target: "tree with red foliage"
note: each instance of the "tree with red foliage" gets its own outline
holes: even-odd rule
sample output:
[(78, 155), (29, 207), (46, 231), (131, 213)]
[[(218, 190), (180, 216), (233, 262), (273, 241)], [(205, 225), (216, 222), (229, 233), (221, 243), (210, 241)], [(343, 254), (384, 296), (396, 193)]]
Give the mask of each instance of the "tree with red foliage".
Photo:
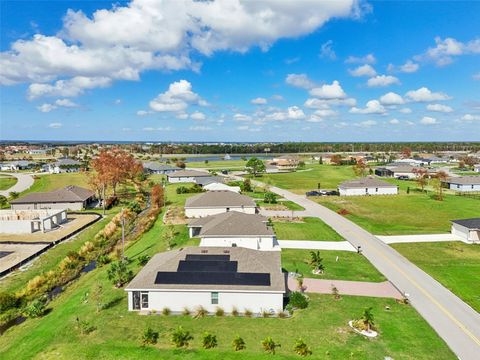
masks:
[(157, 184), (152, 187), (151, 194), (151, 203), (153, 208), (161, 208), (164, 204), (164, 189), (162, 185), (158, 184)]
[(404, 147), (406, 148), (403, 148), (401, 152), (402, 158), (411, 158), (412, 151), (411, 150), (409, 147)]

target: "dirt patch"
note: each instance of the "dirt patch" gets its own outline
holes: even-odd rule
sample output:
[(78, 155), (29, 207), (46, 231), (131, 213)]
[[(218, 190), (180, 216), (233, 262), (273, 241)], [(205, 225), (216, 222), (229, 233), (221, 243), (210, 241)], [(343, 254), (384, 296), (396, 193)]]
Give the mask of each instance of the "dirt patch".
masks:
[(275, 222), (290, 223), (305, 223), (304, 218), (300, 217), (280, 217), (274, 216), (276, 217), (271, 217), (271, 221)]
[(167, 210), (164, 216), (163, 221), (165, 224), (172, 225), (179, 225), (186, 224), (187, 220), (184, 213), (184, 209), (182, 207), (174, 206), (170, 206)]

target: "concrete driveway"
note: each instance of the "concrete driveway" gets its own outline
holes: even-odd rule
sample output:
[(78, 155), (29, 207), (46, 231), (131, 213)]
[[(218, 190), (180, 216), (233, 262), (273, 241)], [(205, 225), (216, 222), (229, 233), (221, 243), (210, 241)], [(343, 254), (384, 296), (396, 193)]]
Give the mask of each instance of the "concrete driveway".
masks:
[(6, 190), (4, 190), (0, 191), (0, 195), (2, 195), (8, 197), (10, 193), (11, 192), (15, 192), (19, 193), (24, 191), (28, 189), (33, 185), (34, 181), (34, 180), (31, 174), (23, 173), (3, 173), (1, 174), (8, 175), (12, 176), (16, 178), (17, 178), (17, 183), (12, 187)]
[(305, 208), (308, 213), (321, 219), (355, 247), (361, 246), (364, 256), (401, 291), (406, 294), (411, 303), (461, 360), (478, 360), (480, 356), (480, 314), (426, 273), (413, 264), (388, 245), (367, 231), (344, 217), (325, 207), (308, 199), (304, 196), (295, 194), (283, 189), (271, 186), (270, 190), (291, 201), (295, 202)]

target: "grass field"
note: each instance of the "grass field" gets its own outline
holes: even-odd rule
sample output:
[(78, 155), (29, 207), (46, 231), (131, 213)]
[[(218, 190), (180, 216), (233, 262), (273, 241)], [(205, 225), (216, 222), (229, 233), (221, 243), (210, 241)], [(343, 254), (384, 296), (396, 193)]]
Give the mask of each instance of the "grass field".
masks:
[(480, 313), (480, 283), (479, 279), (480, 269), (480, 246), (465, 244), (461, 242), (436, 242), (431, 243), (399, 244), (390, 245), (411, 261), (429, 274), (471, 306)]
[[(454, 359), (453, 355), (444, 343), (411, 306), (398, 304), (390, 299), (343, 296), (341, 300), (335, 300), (329, 295), (311, 295), (309, 308), (297, 312), (291, 319), (263, 318), (208, 317), (194, 320), (191, 316), (142, 316), (127, 311), (126, 293), (121, 289), (114, 289), (106, 277), (107, 266), (83, 275), (50, 304), (52, 311), (42, 318), (29, 320), (7, 331), (0, 339), (0, 352), (4, 360), (33, 358), (50, 359), (129, 359), (133, 358), (152, 359), (262, 359), (267, 357), (261, 348), (260, 341), (267, 336), (271, 336), (282, 345), (275, 358), (284, 359), (298, 359), (292, 350), (295, 339), (301, 336), (313, 350), (315, 358), (348, 359), (382, 359), (387, 356), (397, 359)], [(126, 250), (126, 255), (135, 261), (131, 265), (137, 272), (139, 268), (135, 260), (141, 254), (153, 254), (166, 248), (161, 239), (162, 225), (159, 219), (153, 228), (138, 241)], [(349, 320), (361, 316), (364, 308), (372, 306), (380, 335), (376, 340), (368, 340), (350, 330), (347, 324)], [(195, 337), (191, 344), (191, 350), (173, 350), (169, 340), (170, 331), (180, 325), (191, 332)], [(140, 347), (141, 336), (148, 326), (160, 332), (159, 343), (154, 346)], [(96, 284), (102, 284), (104, 291), (102, 297), (104, 307), (98, 314), (95, 310), (95, 304), (88, 295)], [(217, 349), (201, 350), (201, 336), (206, 330), (217, 335), (219, 344)], [(241, 335), (245, 340), (248, 349), (240, 353), (234, 353), (231, 349), (231, 341), (237, 335)], [(95, 331), (88, 335), (81, 335), (76, 325), (77, 318), (95, 327)], [(189, 241), (180, 227), (178, 246), (185, 246)], [(390, 310), (384, 310), (388, 304)]]
[(365, 257), (354, 252), (326, 250), (324, 251), (320, 250), (321, 255), (325, 269), (324, 273), (321, 275), (312, 274), (311, 268), (307, 263), (310, 257), (310, 250), (282, 249), (282, 266), (286, 271), (302, 273), (305, 277), (327, 279), (381, 282), (387, 279), (379, 272), (375, 268)]
[(270, 174), (264, 174), (256, 179), (278, 187), (286, 189), (296, 193), (302, 194), (308, 191), (317, 189), (319, 182), (322, 189), (336, 189), (339, 183), (356, 177), (351, 166), (337, 166), (312, 164), (314, 165), (307, 165), (305, 170), (290, 173)]
[(240, 160), (222, 160), (220, 161), (210, 161), (207, 163), (203, 162), (205, 161), (188, 162), (187, 165), (188, 168), (199, 168), (214, 169), (218, 170), (223, 169), (230, 169), (243, 170), (245, 167), (246, 161)]
[(6, 175), (1, 175), (0, 173), (0, 190), (6, 190), (10, 188), (16, 184), (17, 183), (17, 179), (15, 177)]
[(85, 188), (89, 188), (88, 180), (86, 172), (78, 172), (76, 173), (47, 174), (37, 176), (33, 185), (29, 189), (22, 193), (23, 194), (34, 192), (45, 192), (50, 191), (64, 187), (68, 185), (75, 185), (80, 186)]
[(344, 239), (330, 227), (318, 218), (307, 218), (303, 218), (303, 222), (284, 222), (279, 220), (274, 222), (274, 227), (278, 240), (307, 240), (330, 241), (340, 241)]
[(450, 220), (474, 217), (478, 217), (480, 206), (480, 200), (452, 195), (446, 195), (444, 201), (438, 201), (432, 198), (430, 194), (422, 194), (410, 193), (409, 195), (405, 194), (386, 196), (322, 197), (315, 200), (335, 211), (345, 209), (351, 214), (346, 217), (374, 234), (387, 235), (442, 233), (450, 231)]

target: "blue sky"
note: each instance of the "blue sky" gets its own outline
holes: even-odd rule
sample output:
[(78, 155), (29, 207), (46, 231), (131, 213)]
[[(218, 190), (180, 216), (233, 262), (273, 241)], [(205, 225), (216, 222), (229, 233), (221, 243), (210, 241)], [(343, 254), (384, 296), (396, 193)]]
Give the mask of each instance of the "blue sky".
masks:
[(361, 2), (342, 0), (334, 2), (294, 1), (243, 2), (239, 0), (205, 2), (136, 0), (132, 2), (58, 1), (2, 1), (0, 74), (1, 92), (0, 139), (194, 141), (480, 141), (480, 2)]

